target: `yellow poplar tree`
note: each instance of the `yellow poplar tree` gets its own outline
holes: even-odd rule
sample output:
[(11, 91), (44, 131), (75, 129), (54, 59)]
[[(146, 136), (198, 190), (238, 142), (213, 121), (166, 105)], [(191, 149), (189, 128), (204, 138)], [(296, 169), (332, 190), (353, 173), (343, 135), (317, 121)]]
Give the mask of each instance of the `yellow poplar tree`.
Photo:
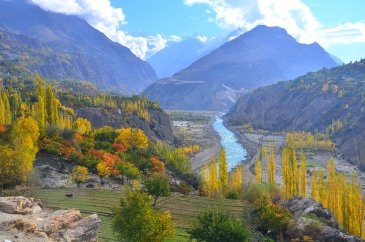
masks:
[(217, 169), (217, 165), (216, 161), (214, 157), (211, 157), (210, 163), (209, 166), (209, 183), (208, 181), (209, 186), (209, 190), (210, 196), (214, 197), (215, 196), (218, 194), (218, 186)]
[(224, 148), (222, 148), (219, 153), (218, 157), (219, 171), (219, 188), (224, 197), (227, 192), (228, 190), (228, 170), (227, 166), (226, 153)]
[(256, 157), (255, 168), (256, 182), (257, 184), (261, 184), (262, 180), (262, 171), (261, 162), (259, 158), (259, 156)]
[(272, 142), (270, 146), (270, 151), (268, 161), (268, 173), (269, 183), (271, 184), (275, 184), (275, 175), (276, 177), (275, 170), (276, 166), (275, 161), (274, 144)]
[(17, 173), (21, 182), (25, 182), (27, 179), (30, 172), (32, 171), (35, 158), (38, 151), (37, 142), (40, 134), (37, 122), (31, 117), (20, 117), (15, 124), (14, 141), (15, 157), (18, 169)]
[(300, 196), (302, 197), (306, 197), (307, 185), (306, 174), (307, 170), (306, 165), (306, 159), (305, 155), (303, 151), (301, 151), (300, 162)]

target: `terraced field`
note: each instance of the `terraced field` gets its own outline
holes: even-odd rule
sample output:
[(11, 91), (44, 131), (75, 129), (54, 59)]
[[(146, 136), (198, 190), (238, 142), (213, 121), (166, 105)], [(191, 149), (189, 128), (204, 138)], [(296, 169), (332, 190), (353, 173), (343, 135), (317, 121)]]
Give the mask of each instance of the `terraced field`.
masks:
[[(83, 215), (97, 213), (103, 222), (99, 233), (100, 242), (116, 241), (111, 229), (112, 214), (111, 209), (119, 205), (119, 200), (121, 196), (121, 192), (115, 191), (91, 189), (39, 189), (30, 191), (27, 195), (40, 199), (45, 202), (50, 206), (60, 208), (75, 208), (80, 209)], [(222, 199), (213, 199), (191, 195), (174, 194), (167, 198), (161, 198), (157, 206), (158, 209), (164, 211), (170, 211), (177, 227), (176, 236), (169, 241), (190, 241), (186, 229), (190, 227), (199, 213), (205, 210), (216, 209), (227, 212), (238, 218), (243, 216), (243, 205), (242, 201)], [(73, 199), (64, 196), (69, 193), (73, 193)]]

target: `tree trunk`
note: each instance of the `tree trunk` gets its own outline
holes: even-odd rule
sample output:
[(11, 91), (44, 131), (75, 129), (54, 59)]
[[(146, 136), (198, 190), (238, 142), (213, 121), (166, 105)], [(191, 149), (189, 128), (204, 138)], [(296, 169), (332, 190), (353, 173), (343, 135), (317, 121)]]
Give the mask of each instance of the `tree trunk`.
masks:
[(158, 196), (155, 196), (153, 207), (155, 207), (157, 203)]
[(78, 181), (77, 186), (77, 188), (80, 188), (80, 183)]

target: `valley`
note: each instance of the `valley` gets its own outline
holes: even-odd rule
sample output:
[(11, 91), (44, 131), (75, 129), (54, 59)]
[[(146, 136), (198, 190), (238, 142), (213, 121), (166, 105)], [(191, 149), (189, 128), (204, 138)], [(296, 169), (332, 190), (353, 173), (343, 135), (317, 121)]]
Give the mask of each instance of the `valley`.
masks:
[[(333, 242), (365, 242), (365, 69), (364, 48), (365, 21), (354, 13), (356, 9), (333, 2), (341, 10), (346, 8), (357, 22), (351, 23), (324, 3), (311, 5), (301, 0), (289, 3), (277, 1), (205, 1), (200, 0), (156, 1), (101, 1), (79, 0), (68, 1), (16, 0), (0, 0), (0, 242), (95, 242), (99, 241), (150, 242)], [(321, 17), (336, 13), (336, 24), (328, 18), (325, 23)], [(325, 9), (322, 15), (315, 16), (315, 9)]]

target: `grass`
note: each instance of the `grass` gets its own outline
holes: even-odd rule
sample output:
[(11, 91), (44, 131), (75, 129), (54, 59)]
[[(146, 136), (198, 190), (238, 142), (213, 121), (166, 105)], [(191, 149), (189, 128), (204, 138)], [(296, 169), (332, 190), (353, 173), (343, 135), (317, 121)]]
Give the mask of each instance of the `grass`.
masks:
[[(85, 216), (93, 213), (97, 213), (102, 221), (101, 227), (99, 231), (99, 241), (116, 241), (111, 228), (112, 216), (111, 209), (118, 206), (121, 195), (121, 192), (116, 191), (92, 189), (37, 189), (32, 191), (26, 195), (41, 199), (50, 206), (58, 208), (74, 208), (79, 209)], [(216, 199), (201, 197), (194, 195), (185, 195), (174, 193), (170, 197), (164, 198), (160, 198), (156, 208), (162, 211), (171, 211), (173, 220), (176, 225), (176, 236), (168, 241), (170, 242), (185, 241), (189, 241), (189, 236), (185, 230), (191, 227), (198, 214), (203, 211), (214, 209), (225, 211), (238, 218), (242, 218), (243, 212), (243, 202), (236, 200), (220, 199)], [(74, 197), (72, 199), (64, 196), (69, 193), (73, 193)]]

